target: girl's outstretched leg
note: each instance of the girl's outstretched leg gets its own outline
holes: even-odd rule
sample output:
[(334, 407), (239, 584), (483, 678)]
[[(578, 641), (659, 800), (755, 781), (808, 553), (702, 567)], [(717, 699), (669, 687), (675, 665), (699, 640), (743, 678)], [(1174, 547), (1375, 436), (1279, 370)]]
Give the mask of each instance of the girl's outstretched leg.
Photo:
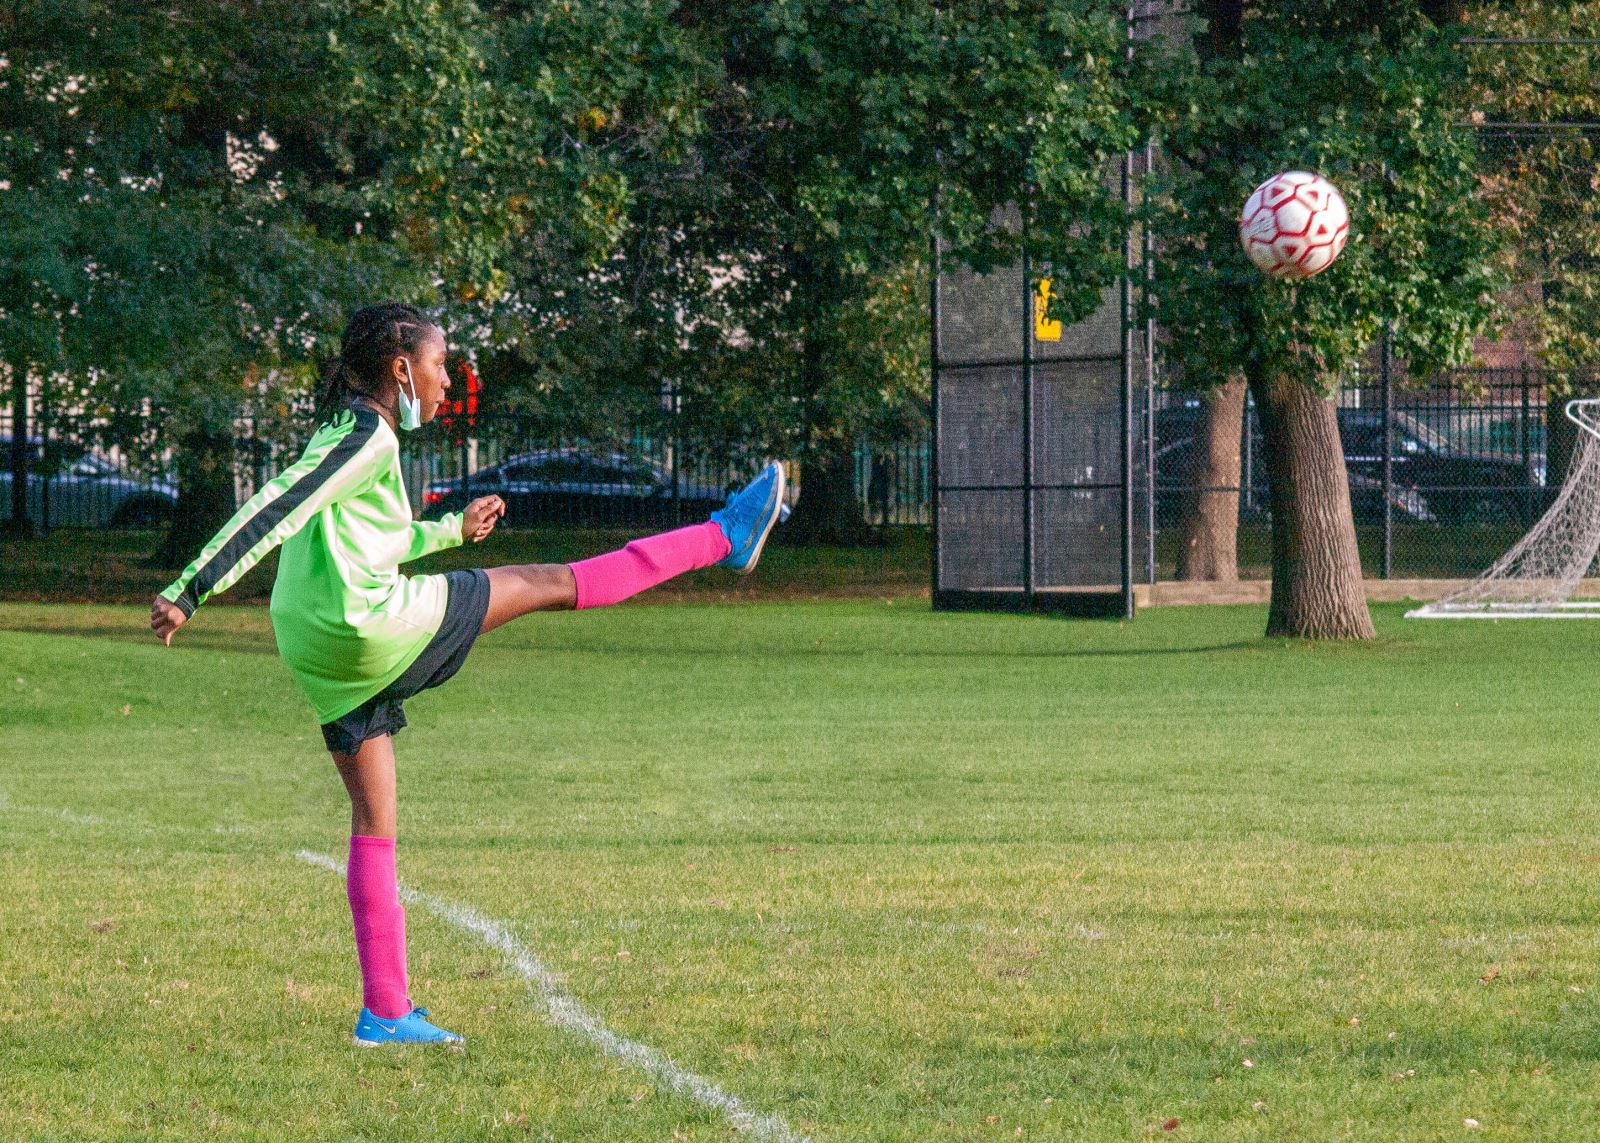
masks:
[(568, 565), (518, 565), (487, 569), (491, 599), (481, 631), (486, 632), (514, 618), (539, 610), (581, 609), (611, 605), (689, 571), (720, 563), (742, 573), (753, 570), (770, 529), (783, 515), (784, 472), (781, 465), (773, 463), (707, 522), (631, 541), (622, 549)]

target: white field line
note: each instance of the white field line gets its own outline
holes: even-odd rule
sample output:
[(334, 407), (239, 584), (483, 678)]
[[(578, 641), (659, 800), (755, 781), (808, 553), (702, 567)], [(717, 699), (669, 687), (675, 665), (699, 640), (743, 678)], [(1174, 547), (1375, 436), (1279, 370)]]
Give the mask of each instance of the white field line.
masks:
[(243, 834), (255, 832), (257, 827), (245, 825), (217, 825), (209, 828), (172, 823), (158, 824), (136, 821), (129, 819), (115, 820), (79, 813), (68, 808), (13, 803), (5, 792), (0, 791), (0, 812), (11, 812), (59, 819), (74, 825), (108, 827), (119, 832), (140, 832), (164, 834)]
[[(477, 938), (500, 953), (541, 998), (554, 1025), (588, 1039), (605, 1054), (626, 1061), (646, 1073), (663, 1090), (692, 1099), (723, 1114), (736, 1129), (750, 1133), (753, 1138), (778, 1143), (811, 1143), (809, 1138), (796, 1132), (781, 1118), (752, 1111), (743, 1102), (708, 1079), (682, 1068), (659, 1050), (617, 1034), (567, 992), (533, 952), (514, 937), (503, 924), (462, 905), (401, 885), (399, 891), (403, 902), (420, 905), (453, 926)], [(300, 849), (295, 855), (306, 863), (343, 875), (345, 865), (327, 856)]]
[(8, 793), (0, 791), (0, 810), (56, 818), (77, 825), (109, 825), (113, 824), (105, 819), (77, 813), (69, 809), (11, 803)]

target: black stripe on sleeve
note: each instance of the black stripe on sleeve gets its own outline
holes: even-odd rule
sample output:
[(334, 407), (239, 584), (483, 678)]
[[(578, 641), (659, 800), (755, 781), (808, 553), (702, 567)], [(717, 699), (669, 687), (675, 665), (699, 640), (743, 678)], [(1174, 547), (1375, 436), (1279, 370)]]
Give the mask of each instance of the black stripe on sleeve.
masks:
[(217, 553), (199, 569), (181, 593), (176, 605), (191, 615), (202, 595), (208, 594), (259, 542), (328, 481), (361, 451), (377, 431), (380, 416), (374, 411), (364, 407), (353, 408), (355, 424), (351, 431), (309, 472), (275, 499), (263, 507), (233, 535)]

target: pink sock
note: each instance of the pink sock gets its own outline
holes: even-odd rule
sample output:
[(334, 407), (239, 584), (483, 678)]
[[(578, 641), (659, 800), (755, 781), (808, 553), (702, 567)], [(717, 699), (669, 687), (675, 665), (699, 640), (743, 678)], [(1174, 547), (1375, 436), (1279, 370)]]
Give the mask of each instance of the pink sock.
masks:
[(355, 835), (351, 837), (347, 877), (347, 892), (353, 918), (357, 949), (363, 983), (363, 1004), (372, 1014), (385, 1019), (397, 1019), (411, 1012), (407, 982), (404, 911), (399, 902), (394, 839)]
[(631, 541), (623, 549), (571, 564), (576, 582), (577, 608), (582, 609), (613, 604), (683, 573), (712, 565), (729, 554), (731, 547), (720, 526), (713, 521)]

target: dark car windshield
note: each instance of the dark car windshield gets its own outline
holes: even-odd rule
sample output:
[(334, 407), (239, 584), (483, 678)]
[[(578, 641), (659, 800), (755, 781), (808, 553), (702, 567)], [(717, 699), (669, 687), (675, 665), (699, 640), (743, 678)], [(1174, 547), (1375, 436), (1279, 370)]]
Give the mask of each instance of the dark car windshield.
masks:
[[(1384, 447), (1384, 427), (1381, 414), (1362, 412), (1356, 413), (1343, 413), (1339, 418), (1339, 429), (1345, 452), (1350, 455), (1371, 456), (1383, 455)], [(1439, 434), (1406, 414), (1395, 414), (1393, 427), (1396, 450), (1411, 452), (1421, 450), (1441, 454), (1451, 452), (1448, 442)]]

